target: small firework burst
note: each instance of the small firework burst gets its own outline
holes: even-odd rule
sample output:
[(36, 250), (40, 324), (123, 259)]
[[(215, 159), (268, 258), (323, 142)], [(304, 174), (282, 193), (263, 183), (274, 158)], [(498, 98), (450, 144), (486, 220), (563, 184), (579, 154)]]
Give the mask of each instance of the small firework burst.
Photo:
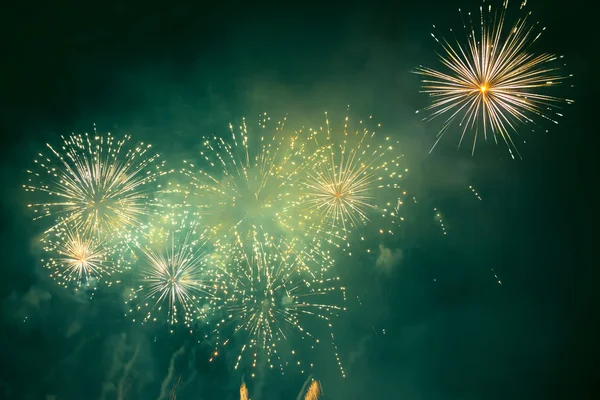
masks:
[(557, 85), (567, 78), (560, 70), (560, 57), (553, 54), (536, 55), (529, 49), (540, 37), (545, 28), (540, 29), (538, 23), (530, 24), (531, 12), (517, 19), (512, 26), (505, 21), (509, 0), (504, 0), (501, 11), (492, 11), (491, 5), (480, 7), (480, 17), (474, 21), (480, 25), (477, 30), (469, 12), (468, 23), (462, 22), (467, 35), (466, 45), (456, 38), (454, 44), (433, 34), (434, 39), (441, 44), (443, 51), (439, 59), (447, 70), (443, 71), (422, 66), (413, 71), (424, 76), (422, 92), (429, 94), (433, 99), (433, 103), (422, 111), (432, 112), (424, 120), (429, 121), (442, 115), (446, 118), (434, 146), (456, 121), (461, 128), (460, 145), (468, 131), (473, 131), (474, 136), (472, 149), (474, 153), (479, 136), (482, 132), (485, 140), (490, 133), (496, 142), (501, 138), (508, 147), (511, 154), (519, 154), (512, 134), (518, 134), (517, 126), (526, 123), (533, 123), (536, 116), (558, 124), (557, 117), (562, 117), (561, 106), (574, 101), (545, 94), (544, 90)]
[(142, 256), (138, 262), (140, 283), (137, 289), (132, 289), (128, 302), (130, 306), (129, 314), (141, 313), (142, 323), (162, 321), (166, 318), (167, 322), (172, 325), (182, 322), (188, 327), (192, 329), (192, 322), (206, 318), (206, 312), (203, 302), (212, 296), (213, 290), (209, 276), (209, 263), (212, 259), (206, 246), (205, 239), (194, 223), (190, 223), (178, 229), (170, 231), (166, 237), (158, 235), (153, 242), (141, 247)]
[(84, 286), (89, 286), (98, 281), (102, 281), (108, 285), (113, 284), (112, 275), (121, 271), (127, 264), (115, 247), (99, 240), (89, 232), (81, 232), (61, 222), (60, 227), (42, 239), (43, 249), (48, 256), (41, 260), (43, 265), (51, 271), (50, 276), (66, 287), (75, 284), (76, 288)]
[(122, 237), (144, 226), (144, 219), (150, 212), (152, 185), (163, 172), (158, 154), (150, 154), (152, 146), (141, 143), (136, 146), (128, 146), (131, 136), (126, 136), (121, 140), (116, 140), (109, 134), (104, 136), (97, 134), (94, 128), (94, 135), (80, 135), (74, 134), (63, 138), (63, 144), (58, 147), (48, 144), (49, 155), (39, 154), (35, 160), (36, 168), (28, 171), (30, 176), (27, 184), (23, 185), (26, 191), (38, 193), (36, 200), (41, 200), (28, 206), (36, 213), (35, 219), (46, 217), (54, 217), (55, 222), (46, 232), (56, 229), (62, 223), (68, 223), (80, 232), (89, 231), (102, 238)]

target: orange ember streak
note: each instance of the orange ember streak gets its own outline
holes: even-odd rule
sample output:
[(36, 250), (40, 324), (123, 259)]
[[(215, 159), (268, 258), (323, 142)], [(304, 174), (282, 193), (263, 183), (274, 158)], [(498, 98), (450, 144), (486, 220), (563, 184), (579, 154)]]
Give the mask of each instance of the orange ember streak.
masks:
[(320, 384), (318, 381), (313, 381), (306, 394), (304, 398), (304, 400), (318, 400), (322, 392)]
[(248, 391), (246, 386), (243, 382), (240, 388), (240, 400), (250, 400), (248, 397)]

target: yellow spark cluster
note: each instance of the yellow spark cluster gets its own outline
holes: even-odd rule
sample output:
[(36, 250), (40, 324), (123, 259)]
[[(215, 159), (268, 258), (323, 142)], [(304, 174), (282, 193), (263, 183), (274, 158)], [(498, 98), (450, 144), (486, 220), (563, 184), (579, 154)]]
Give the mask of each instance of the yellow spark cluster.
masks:
[(141, 323), (163, 321), (166, 314), (170, 324), (174, 325), (181, 321), (189, 328), (193, 322), (207, 317), (203, 302), (212, 297), (214, 290), (212, 281), (209, 275), (209, 262), (211, 258), (205, 245), (205, 240), (194, 222), (188, 224), (184, 222), (180, 228), (172, 230), (162, 241), (140, 247), (142, 256), (138, 264), (138, 275), (140, 282), (137, 288), (131, 290), (128, 303), (131, 307), (127, 315), (132, 314), (135, 322), (137, 318), (135, 312), (142, 313)]
[(64, 224), (42, 239), (43, 249), (48, 257), (41, 260), (42, 264), (51, 271), (50, 276), (63, 286), (68, 287), (74, 284), (76, 289), (82, 286), (92, 286), (99, 280), (104, 280), (107, 284), (112, 283), (109, 279), (113, 273), (125, 267), (126, 263), (118, 253), (112, 252), (110, 248), (89, 232), (80, 232)]
[[(331, 328), (332, 318), (345, 308), (339, 305), (345, 297), (344, 288), (339, 285), (339, 278), (327, 279), (316, 277), (305, 263), (305, 259), (295, 249), (257, 229), (254, 233), (255, 237), (245, 239), (239, 236), (231, 249), (232, 258), (215, 281), (218, 287), (211, 305), (222, 317), (215, 327), (216, 347), (212, 361), (219, 353), (219, 348), (227, 346), (235, 335), (243, 343), (235, 364), (235, 369), (239, 368), (245, 357), (249, 357), (253, 369), (263, 362), (271, 369), (277, 369), (283, 374), (286, 367), (293, 364), (303, 373), (309, 371), (312, 365), (303, 361), (307, 354), (295, 348), (293, 343), (305, 343), (298, 347), (313, 350), (322, 347), (321, 341), (309, 326), (320, 324), (327, 329)], [(256, 376), (253, 370), (250, 376)], [(334, 341), (331, 348), (335, 349)]]
[[(404, 195), (401, 188), (402, 179), (407, 170), (402, 168), (402, 154), (398, 153), (399, 145), (388, 136), (380, 140), (376, 135), (376, 131), (381, 127), (380, 123), (375, 126), (370, 116), (368, 121), (360, 121), (352, 125), (348, 116), (340, 129), (333, 128), (326, 113), (325, 127), (311, 133), (311, 141), (317, 146), (308, 159), (309, 168), (305, 168), (299, 183), (301, 190), (300, 200), (296, 204), (296, 211), (304, 218), (311, 221), (312, 234), (326, 236), (329, 242), (336, 242), (348, 246), (351, 233), (358, 233), (364, 236), (364, 229), (375, 217), (379, 220), (371, 229), (379, 234), (384, 233), (394, 234), (392, 226), (400, 221), (398, 205)], [(380, 221), (388, 221), (390, 226), (384, 227)]]
[(140, 144), (132, 147), (128, 146), (129, 136), (117, 141), (109, 134), (102, 136), (94, 130), (94, 135), (73, 135), (63, 138), (63, 144), (58, 147), (48, 144), (49, 155), (39, 154), (34, 161), (36, 169), (27, 171), (30, 175), (27, 184), (23, 185), (26, 191), (35, 192), (33, 196), (40, 201), (28, 205), (36, 215), (35, 219), (45, 218), (53, 223), (47, 232), (67, 223), (79, 231), (89, 231), (101, 239), (117, 236), (121, 237), (144, 226), (143, 217), (149, 215), (152, 189), (151, 185), (162, 175), (162, 163), (158, 154), (151, 154), (151, 145)]
[(203, 137), (201, 141), (203, 148), (200, 153), (201, 159), (201, 168), (197, 169), (195, 164), (184, 161), (187, 165), (181, 172), (189, 178), (189, 191), (185, 205), (192, 208), (205, 225), (211, 227), (211, 232), (216, 239), (231, 239), (236, 231), (247, 232), (251, 230), (253, 225), (262, 225), (269, 224), (269, 229), (281, 232), (287, 230), (289, 218), (283, 211), (299, 166), (296, 162), (297, 154), (303, 150), (297, 148), (297, 133), (288, 134), (285, 128), (285, 120), (276, 123), (273, 130), (269, 116), (263, 115), (256, 126), (250, 129), (244, 118), (238, 129), (230, 124), (231, 141), (227, 141), (220, 137)]
[(424, 76), (422, 91), (432, 97), (432, 103), (423, 110), (431, 113), (423, 119), (429, 121), (439, 117), (445, 118), (433, 148), (456, 121), (461, 130), (460, 145), (468, 131), (473, 133), (473, 154), (480, 134), (486, 139), (490, 134), (497, 143), (499, 137), (505, 142), (511, 155), (519, 154), (513, 135), (518, 133), (517, 129), (520, 124), (534, 123), (534, 117), (539, 117), (558, 124), (557, 117), (562, 117), (561, 106), (574, 101), (545, 94), (545, 90), (563, 82), (568, 77), (561, 72), (559, 57), (553, 54), (534, 54), (530, 48), (540, 37), (545, 28), (540, 29), (538, 23), (530, 23), (531, 12), (519, 18), (510, 26), (506, 21), (509, 0), (505, 0), (500, 11), (492, 11), (491, 5), (480, 7), (480, 17), (474, 20), (480, 27), (476, 29), (470, 13), (468, 13), (468, 23), (462, 22), (467, 35), (466, 45), (457, 39), (453, 42), (432, 34), (433, 38), (442, 46), (443, 52), (439, 57), (445, 71), (421, 66), (413, 72)]

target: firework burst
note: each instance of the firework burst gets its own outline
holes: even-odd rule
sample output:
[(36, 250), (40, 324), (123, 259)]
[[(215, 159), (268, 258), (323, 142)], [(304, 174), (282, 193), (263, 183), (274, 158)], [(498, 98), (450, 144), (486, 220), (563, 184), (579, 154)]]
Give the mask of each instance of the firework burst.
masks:
[(151, 186), (161, 174), (163, 163), (159, 162), (159, 154), (150, 154), (151, 146), (142, 144), (132, 147), (128, 146), (129, 136), (117, 141), (109, 134), (105, 136), (98, 135), (95, 130), (93, 135), (73, 135), (63, 138), (63, 144), (58, 147), (47, 144), (49, 155), (39, 154), (35, 161), (36, 169), (28, 171), (30, 178), (24, 186), (26, 191), (37, 192), (44, 200), (29, 205), (37, 215), (34, 219), (52, 216), (58, 221), (46, 233), (59, 227), (61, 223), (68, 223), (79, 231), (89, 231), (103, 238), (122, 236), (144, 226), (143, 217), (148, 216)]
[(289, 230), (288, 221), (283, 212), (289, 193), (290, 185), (299, 168), (294, 161), (295, 155), (298, 151), (296, 134), (289, 135), (285, 130), (285, 120), (277, 123), (275, 129), (271, 130), (270, 118), (264, 114), (256, 127), (250, 129), (244, 119), (238, 130), (230, 123), (231, 140), (227, 141), (220, 137), (202, 138), (201, 169), (197, 170), (195, 164), (187, 163), (189, 167), (181, 171), (190, 178), (190, 191), (187, 202), (211, 229), (214, 236), (232, 238), (235, 231), (248, 232), (252, 226), (269, 224), (272, 230), (282, 231)]
[(202, 233), (197, 230), (195, 224), (191, 223), (180, 228), (172, 230), (160, 245), (156, 242), (140, 248), (143, 255), (138, 263), (141, 282), (137, 289), (132, 289), (129, 300), (130, 307), (129, 314), (136, 312), (142, 313), (142, 323), (162, 321), (166, 317), (168, 322), (173, 326), (182, 320), (187, 327), (191, 328), (194, 321), (202, 319), (206, 316), (203, 301), (212, 296), (213, 290), (209, 276), (209, 261), (214, 260), (210, 255), (205, 244)]
[(72, 228), (67, 224), (61, 224), (60, 227), (42, 239), (43, 245), (43, 250), (47, 253), (48, 257), (41, 260), (43, 265), (51, 271), (50, 276), (66, 287), (75, 283), (77, 288), (84, 286), (93, 286), (93, 283), (102, 280), (108, 285), (112, 285), (111, 277), (115, 272), (119, 272), (126, 263), (115, 248), (108, 247), (106, 243), (100, 241), (88, 232), (80, 232)]
[[(397, 206), (404, 194), (401, 189), (401, 179), (407, 170), (401, 168), (402, 155), (396, 151), (397, 142), (388, 137), (380, 141), (376, 137), (376, 131), (380, 125), (373, 129), (369, 128), (372, 117), (365, 124), (362, 120), (354, 129), (350, 124), (349, 117), (345, 119), (342, 132), (336, 132), (330, 126), (328, 117), (326, 116), (326, 126), (319, 131), (312, 131), (311, 139), (318, 147), (306, 161), (308, 167), (303, 170), (300, 186), (303, 192), (296, 203), (296, 210), (307, 221), (306, 225), (311, 227), (313, 236), (325, 236), (332, 242), (348, 245), (349, 235), (353, 232), (364, 233), (364, 229), (374, 217), (382, 217), (394, 225), (399, 219)], [(374, 228), (380, 233), (393, 233), (391, 226), (385, 228), (381, 223)]]
[(441, 116), (446, 118), (434, 146), (456, 121), (461, 128), (460, 146), (468, 130), (474, 133), (472, 152), (474, 152), (481, 130), (485, 139), (491, 134), (497, 143), (499, 137), (505, 142), (511, 154), (518, 153), (512, 134), (517, 133), (517, 125), (534, 122), (533, 117), (540, 117), (558, 124), (556, 118), (562, 116), (561, 105), (574, 101), (544, 94), (543, 90), (559, 84), (568, 77), (561, 73), (558, 60), (563, 58), (552, 54), (535, 55), (529, 49), (540, 37), (545, 28), (540, 29), (538, 23), (530, 24), (531, 12), (520, 18), (511, 26), (505, 21), (509, 0), (505, 0), (500, 11), (492, 11), (491, 5), (480, 7), (479, 29), (476, 29), (469, 12), (468, 23), (462, 22), (467, 35), (466, 45), (457, 39), (454, 44), (431, 33), (435, 40), (441, 44), (443, 51), (439, 58), (447, 71), (442, 71), (422, 66), (413, 71), (424, 76), (422, 90), (433, 98), (433, 103), (423, 110), (431, 113), (423, 120), (428, 121)]
[(298, 181), (302, 172), (307, 166), (305, 153), (306, 141), (301, 139), (302, 130), (289, 132), (285, 128), (286, 120), (273, 124), (265, 113), (254, 127), (249, 127), (244, 119), (238, 130), (230, 124), (231, 140), (215, 137), (202, 139), (200, 169), (191, 163), (181, 171), (189, 180), (188, 189), (185, 195), (185, 204), (208, 230), (210, 241), (223, 250), (232, 248), (229, 244), (236, 240), (236, 235), (247, 236), (258, 227), (278, 237), (283, 237), (307, 258), (312, 258), (320, 270), (326, 270), (334, 263), (327, 247), (318, 236), (310, 234), (304, 219), (299, 217), (293, 205), (300, 196)]
[[(212, 359), (219, 354), (218, 348), (227, 346), (234, 335), (243, 341), (234, 368), (239, 368), (246, 358), (251, 359), (252, 378), (259, 363), (264, 363), (271, 368), (279, 369), (283, 373), (286, 366), (294, 364), (304, 373), (313, 365), (302, 361), (304, 353), (298, 349), (306, 347), (313, 349), (321, 346), (320, 339), (308, 328), (319, 322), (324, 324), (330, 331), (333, 348), (336, 348), (331, 331), (333, 317), (346, 308), (338, 304), (346, 298), (344, 288), (338, 286), (338, 279), (324, 279), (314, 277), (302, 258), (294, 249), (264, 233), (260, 234), (258, 229), (252, 234), (261, 236), (249, 239), (246, 244), (241, 237), (237, 238), (231, 261), (221, 272), (217, 282), (219, 295), (212, 308), (221, 316), (214, 332), (216, 336), (216, 350)], [(336, 358), (343, 375), (343, 370), (336, 350)], [(297, 348), (299, 338), (304, 342)]]

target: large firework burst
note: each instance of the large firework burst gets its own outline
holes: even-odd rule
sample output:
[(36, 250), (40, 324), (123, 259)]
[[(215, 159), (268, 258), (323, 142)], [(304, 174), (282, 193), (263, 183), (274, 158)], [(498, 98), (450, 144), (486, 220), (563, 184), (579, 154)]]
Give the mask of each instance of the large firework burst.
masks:
[(142, 312), (142, 323), (162, 321), (165, 317), (169, 323), (174, 325), (181, 321), (188, 327), (192, 328), (192, 323), (206, 316), (203, 302), (206, 298), (210, 298), (214, 292), (209, 277), (209, 262), (213, 259), (208, 252), (202, 233), (197, 230), (194, 222), (173, 230), (161, 242), (155, 242), (140, 248), (143, 256), (138, 262), (139, 273), (141, 281), (137, 289), (132, 289), (129, 300), (130, 308), (129, 313)]
[(50, 216), (58, 218), (47, 232), (57, 228), (62, 223), (68, 223), (79, 231), (89, 231), (104, 238), (124, 235), (143, 226), (143, 217), (148, 214), (151, 188), (150, 183), (154, 182), (162, 173), (158, 154), (149, 154), (152, 146), (141, 143), (132, 147), (127, 144), (131, 137), (127, 136), (117, 142), (111, 134), (104, 136), (98, 135), (94, 128), (94, 135), (73, 135), (63, 138), (63, 144), (58, 147), (47, 144), (50, 154), (46, 155), (40, 153), (35, 161), (36, 169), (28, 171), (30, 175), (29, 182), (23, 186), (28, 191), (40, 193), (40, 201), (29, 205), (37, 215), (35, 219)]
[[(470, 12), (468, 16), (468, 23), (462, 22), (467, 34), (466, 45), (456, 38), (455, 44), (432, 33), (433, 38), (443, 47), (443, 52), (439, 57), (446, 70), (442, 71), (422, 66), (414, 71), (424, 76), (422, 92), (427, 93), (433, 98), (433, 103), (423, 110), (432, 112), (423, 120), (431, 120), (439, 116), (446, 117), (433, 148), (456, 121), (461, 128), (460, 146), (468, 130), (474, 131), (473, 153), (481, 130), (485, 140), (490, 133), (496, 142), (500, 136), (508, 147), (511, 154), (518, 153), (512, 134), (517, 133), (517, 126), (524, 123), (533, 123), (536, 116), (558, 124), (556, 118), (561, 116), (560, 105), (574, 101), (543, 94), (543, 90), (561, 83), (567, 77), (560, 72), (559, 57), (553, 54), (534, 55), (530, 49), (532, 44), (537, 41), (545, 28), (539, 29), (538, 23), (530, 24), (530, 13), (518, 19), (512, 26), (505, 22), (509, 0), (505, 0), (501, 10), (493, 12), (491, 5), (480, 7), (479, 29), (475, 28)], [(525, 0), (520, 7), (525, 6)]]
[(109, 285), (114, 282), (109, 277), (126, 265), (124, 259), (116, 249), (99, 240), (89, 232), (81, 232), (69, 226), (69, 224), (64, 223), (49, 235), (43, 238), (43, 249), (48, 256), (41, 260), (44, 266), (52, 271), (50, 276), (66, 287), (75, 283), (77, 288), (92, 285), (100, 280)]
[(230, 124), (231, 140), (226, 140), (220, 137), (202, 138), (201, 159), (198, 166), (191, 163), (181, 171), (189, 180), (185, 204), (208, 230), (211, 242), (223, 249), (232, 249), (229, 245), (235, 240), (238, 233), (243, 236), (248, 235), (258, 227), (278, 237), (283, 237), (307, 258), (319, 260), (316, 264), (320, 270), (326, 270), (334, 263), (327, 247), (318, 236), (310, 234), (304, 219), (298, 215), (293, 205), (300, 196), (298, 181), (302, 172), (307, 166), (305, 154), (306, 144), (301, 130), (288, 132), (285, 120), (275, 123), (264, 113), (256, 125), (248, 126), (244, 118), (239, 129)]
[(220, 137), (202, 137), (200, 169), (195, 170), (196, 166), (190, 163), (182, 172), (190, 178), (191, 189), (187, 202), (211, 229), (216, 237), (232, 237), (235, 231), (248, 232), (252, 226), (269, 224), (269, 228), (279, 230), (287, 230), (285, 218), (282, 211), (286, 203), (289, 189), (298, 168), (294, 161), (294, 154), (298, 151), (295, 133), (289, 134), (285, 131), (285, 120), (277, 123), (273, 130), (269, 117), (264, 114), (255, 127), (248, 127), (245, 118), (238, 130), (230, 123), (231, 140), (226, 140)]
[[(213, 307), (220, 317), (215, 330), (216, 338), (216, 349), (213, 358), (219, 354), (219, 347), (228, 345), (233, 336), (241, 339), (242, 343), (235, 365), (237, 370), (247, 357), (251, 360), (252, 371), (250, 375), (255, 376), (255, 369), (259, 363), (264, 363), (270, 367), (278, 369), (283, 373), (286, 366), (294, 364), (303, 372), (307, 372), (313, 364), (303, 362), (306, 356), (301, 349), (307, 346), (310, 350), (323, 345), (313, 331), (315, 324), (324, 324), (331, 338), (333, 349), (336, 349), (331, 330), (332, 318), (345, 308), (341, 303), (345, 297), (344, 287), (338, 286), (338, 279), (324, 279), (315, 277), (300, 255), (294, 249), (256, 229), (252, 234), (261, 236), (247, 239), (238, 237), (231, 261), (226, 269), (222, 269), (217, 280), (218, 292)], [(335, 355), (343, 375), (343, 369), (336, 350)]]

